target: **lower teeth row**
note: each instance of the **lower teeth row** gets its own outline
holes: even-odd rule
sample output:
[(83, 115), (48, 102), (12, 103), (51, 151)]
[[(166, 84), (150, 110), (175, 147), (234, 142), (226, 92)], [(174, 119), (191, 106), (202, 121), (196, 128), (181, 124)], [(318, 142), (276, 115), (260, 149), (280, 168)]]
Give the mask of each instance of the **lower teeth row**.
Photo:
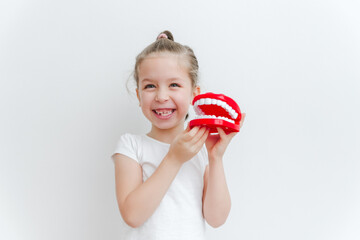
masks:
[(173, 111), (169, 111), (167, 112), (156, 112), (157, 114), (162, 116), (171, 114), (172, 112)]
[(218, 119), (227, 121), (231, 123), (235, 124), (235, 121), (227, 118), (225, 117), (218, 116), (218, 117), (214, 115), (197, 115), (196, 114), (195, 119)]

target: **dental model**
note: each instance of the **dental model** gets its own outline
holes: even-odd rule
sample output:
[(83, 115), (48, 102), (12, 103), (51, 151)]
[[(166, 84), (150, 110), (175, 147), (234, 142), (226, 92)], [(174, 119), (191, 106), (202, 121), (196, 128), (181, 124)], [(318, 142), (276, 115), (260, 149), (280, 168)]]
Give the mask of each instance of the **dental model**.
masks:
[(210, 133), (216, 133), (217, 131), (216, 127), (221, 127), (226, 133), (235, 132), (239, 132), (240, 128), (241, 113), (239, 107), (235, 101), (229, 97), (228, 97), (223, 94), (206, 93), (198, 95), (194, 98), (192, 103), (196, 114), (195, 119), (191, 120), (189, 124), (191, 128), (195, 126), (202, 126), (204, 125), (210, 128)]

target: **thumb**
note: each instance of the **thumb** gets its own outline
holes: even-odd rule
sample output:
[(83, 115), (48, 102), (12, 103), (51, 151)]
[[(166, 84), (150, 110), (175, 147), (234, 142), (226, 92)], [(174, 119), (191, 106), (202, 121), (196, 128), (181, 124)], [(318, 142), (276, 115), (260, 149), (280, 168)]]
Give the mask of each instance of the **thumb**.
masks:
[(186, 130), (185, 128), (185, 132), (187, 132), (191, 130), (190, 125), (190, 121), (187, 125)]

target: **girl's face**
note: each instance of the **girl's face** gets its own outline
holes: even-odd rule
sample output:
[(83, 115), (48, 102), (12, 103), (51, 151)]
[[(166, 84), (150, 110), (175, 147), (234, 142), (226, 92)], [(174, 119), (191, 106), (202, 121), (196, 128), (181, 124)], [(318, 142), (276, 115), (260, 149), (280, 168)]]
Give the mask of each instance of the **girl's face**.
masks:
[(199, 87), (193, 89), (190, 77), (185, 67), (180, 64), (181, 58), (171, 54), (166, 55), (158, 55), (145, 58), (140, 65), (138, 71), (139, 82), (136, 91), (142, 111), (146, 118), (152, 123), (153, 127), (160, 129), (170, 129), (178, 127), (180, 123), (182, 129), (188, 109), (193, 99), (200, 91)]

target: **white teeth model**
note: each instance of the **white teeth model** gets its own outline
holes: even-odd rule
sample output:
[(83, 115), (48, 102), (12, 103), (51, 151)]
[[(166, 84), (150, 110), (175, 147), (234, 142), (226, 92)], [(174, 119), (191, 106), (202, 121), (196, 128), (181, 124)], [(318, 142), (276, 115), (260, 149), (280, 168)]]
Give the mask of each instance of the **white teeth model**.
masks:
[(229, 105), (225, 105), (225, 107), (226, 111), (230, 113), (231, 111), (231, 107)]
[(238, 115), (239, 114), (235, 112), (235, 116), (234, 114), (235, 119), (236, 119)]
[(195, 113), (198, 115), (204, 115), (204, 113), (200, 108), (196, 107), (195, 108)]
[(217, 117), (213, 115), (204, 115), (204, 114), (200, 108), (197, 106), (204, 105), (215, 105), (219, 106), (223, 108), (228, 112), (231, 117), (231, 118), (235, 120), (237, 118), (238, 114), (236, 111), (225, 102), (221, 100), (208, 98), (202, 98), (195, 102), (194, 105), (195, 111), (198, 116), (195, 117), (198, 118), (205, 118), (216, 119), (220, 119), (234, 123), (234, 121), (225, 117), (220, 116), (218, 117)]
[(211, 105), (211, 99), (210, 98), (206, 98), (205, 101), (205, 105)]
[(236, 122), (233, 120), (229, 119), (225, 117), (220, 117), (222, 116), (217, 117), (213, 115), (199, 115), (195, 116), (195, 119), (218, 119), (227, 121), (234, 124)]
[(225, 108), (226, 103), (222, 101), (219, 100), (220, 104), (219, 106), (222, 106), (220, 107)]

